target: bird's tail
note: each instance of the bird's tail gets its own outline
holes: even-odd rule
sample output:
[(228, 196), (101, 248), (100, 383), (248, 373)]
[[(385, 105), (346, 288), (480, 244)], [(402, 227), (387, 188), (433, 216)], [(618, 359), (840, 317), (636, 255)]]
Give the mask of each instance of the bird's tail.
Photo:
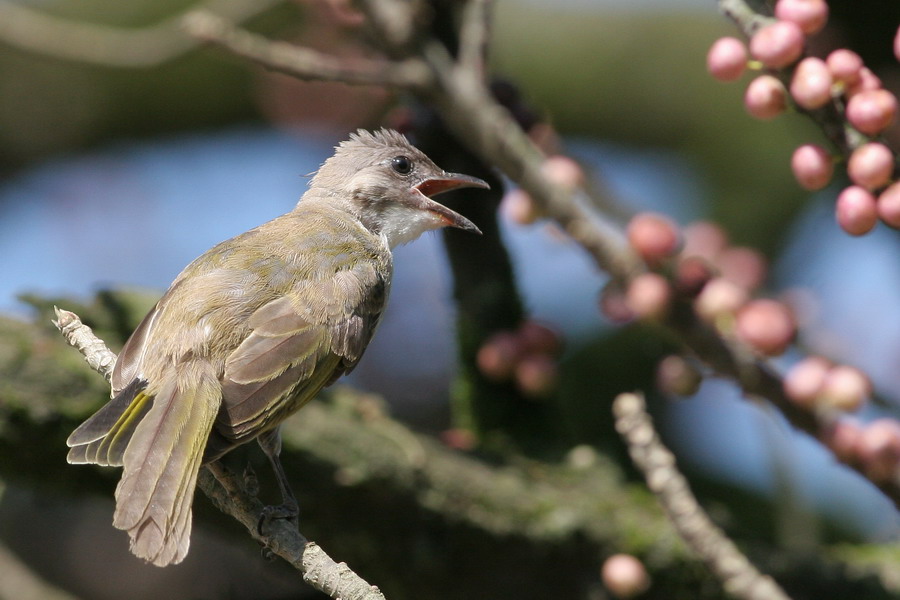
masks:
[[(106, 417), (89, 426), (91, 419), (70, 435), (70, 462), (93, 462), (99, 464), (121, 464), (124, 468), (116, 493), (116, 508), (113, 525), (130, 533), (132, 553), (158, 566), (179, 563), (187, 555), (191, 526), (191, 507), (198, 473), (206, 442), (221, 402), (221, 388), (211, 368), (206, 362), (190, 361), (174, 367), (172, 376), (153, 389), (132, 390), (130, 403), (118, 399), (130, 389), (130, 385), (99, 412), (119, 401)], [(102, 437), (96, 438), (98, 431), (117, 414), (115, 421)]]

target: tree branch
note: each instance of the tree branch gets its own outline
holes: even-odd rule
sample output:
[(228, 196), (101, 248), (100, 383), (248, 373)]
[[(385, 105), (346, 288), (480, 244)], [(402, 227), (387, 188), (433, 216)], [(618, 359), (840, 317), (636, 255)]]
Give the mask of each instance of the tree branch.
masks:
[[(33, 10), (23, 5), (6, 0), (0, 0), (0, 41), (24, 50), (63, 59), (104, 66), (128, 68), (148, 68), (170, 61), (197, 47), (200, 41), (185, 35), (180, 26), (184, 12), (151, 26), (131, 29), (87, 23), (79, 23)], [(284, 0), (206, 0), (201, 6), (235, 22), (243, 21), (280, 3)]]
[(491, 21), (493, 0), (469, 0), (464, 6), (462, 16), (462, 22), (459, 35), (460, 45), (458, 56), (461, 68), (480, 75), (481, 79), (485, 79), (487, 58), (491, 32)]
[(674, 455), (662, 444), (646, 411), (645, 401), (639, 394), (627, 393), (617, 396), (613, 405), (617, 430), (626, 442), (633, 461), (643, 473), (649, 489), (654, 493), (680, 536), (722, 582), (725, 589), (729, 594), (745, 600), (790, 600), (785, 593), (771, 577), (761, 574), (724, 533), (713, 523), (692, 494), (684, 476), (678, 471)]
[(195, 10), (186, 15), (180, 24), (187, 33), (204, 42), (214, 42), (235, 54), (253, 61), (267, 68), (306, 80), (336, 81), (350, 84), (377, 85), (415, 89), (427, 87), (430, 83), (430, 74), (421, 60), (412, 59), (396, 62), (355, 59), (351, 62), (307, 48), (301, 47), (285, 42), (273, 42), (261, 36), (236, 28), (227, 20), (206, 10)]
[(68, 343), (80, 352), (89, 366), (105, 378), (108, 383), (111, 378), (116, 359), (116, 354), (109, 350), (105, 343), (94, 334), (90, 327), (84, 324), (75, 313), (54, 307), (57, 319), (52, 322), (60, 331)]

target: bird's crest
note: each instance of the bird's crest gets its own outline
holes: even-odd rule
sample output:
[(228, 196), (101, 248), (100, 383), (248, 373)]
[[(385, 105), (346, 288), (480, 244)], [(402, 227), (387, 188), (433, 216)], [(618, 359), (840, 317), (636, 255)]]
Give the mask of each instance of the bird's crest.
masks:
[(363, 129), (358, 129), (355, 133), (351, 133), (348, 140), (342, 142), (336, 147), (336, 151), (349, 150), (362, 147), (367, 148), (387, 148), (404, 147), (412, 149), (413, 147), (404, 135), (392, 129), (382, 128), (374, 132)]

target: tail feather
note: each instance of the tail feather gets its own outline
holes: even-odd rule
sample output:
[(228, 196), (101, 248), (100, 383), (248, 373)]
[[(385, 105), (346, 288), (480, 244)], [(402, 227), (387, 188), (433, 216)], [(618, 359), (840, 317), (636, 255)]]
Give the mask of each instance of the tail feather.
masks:
[(152, 406), (135, 427), (123, 456), (124, 472), (116, 491), (117, 504), (113, 525), (130, 533), (132, 553), (159, 566), (180, 562), (187, 553), (191, 523), (191, 504), (204, 448), (221, 401), (221, 388), (209, 367), (195, 363), (191, 365), (179, 365), (174, 376), (162, 385), (154, 395)]
[(67, 441), (67, 445), (72, 447), (89, 443), (101, 439), (112, 429), (123, 413), (127, 410), (135, 396), (146, 387), (147, 382), (140, 379), (135, 379), (121, 390), (116, 396), (73, 431)]
[(70, 449), (67, 459), (71, 464), (98, 464), (104, 466), (121, 466), (123, 453), (138, 422), (149, 409), (151, 398), (143, 392), (147, 382), (140, 380), (135, 380), (125, 388), (96, 413), (79, 426), (68, 438), (67, 443)]
[(131, 439), (138, 425), (151, 408), (153, 403), (151, 397), (142, 391), (135, 398), (117, 422), (113, 429), (102, 439), (88, 445), (86, 457), (95, 464), (107, 466), (122, 466), (124, 454)]

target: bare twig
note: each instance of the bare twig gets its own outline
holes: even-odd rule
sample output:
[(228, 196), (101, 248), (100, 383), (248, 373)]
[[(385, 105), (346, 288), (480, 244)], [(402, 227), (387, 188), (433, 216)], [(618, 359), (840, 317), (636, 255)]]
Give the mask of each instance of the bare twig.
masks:
[(395, 58), (412, 50), (416, 16), (423, 12), (423, 0), (361, 0), (359, 4), (373, 33), (381, 40), (382, 44), (389, 55)]
[(758, 30), (777, 21), (774, 17), (761, 14), (755, 10), (745, 0), (718, 0), (719, 10), (726, 16), (737, 24), (749, 38)]
[(413, 59), (397, 62), (356, 59), (350, 61), (336, 58), (330, 55), (284, 42), (275, 42), (235, 27), (227, 20), (208, 11), (198, 10), (186, 15), (181, 23), (187, 33), (205, 42), (213, 42), (226, 48), (235, 54), (254, 61), (270, 69), (308, 80), (338, 81), (350, 84), (369, 84), (416, 89), (427, 87), (430, 82), (430, 75), (423, 62)]
[[(171, 60), (197, 47), (200, 41), (184, 34), (180, 27), (183, 12), (149, 27), (128, 29), (89, 23), (81, 23), (39, 12), (8, 0), (0, 0), (0, 41), (24, 50), (58, 58), (105, 66), (130, 68), (155, 66)], [(278, 4), (284, 0), (206, 0), (201, 6), (235, 22), (241, 22)]]
[(109, 350), (105, 343), (94, 334), (90, 327), (84, 324), (75, 313), (54, 307), (57, 318), (53, 323), (61, 332), (69, 344), (77, 349), (84, 357), (89, 366), (103, 376), (106, 380), (110, 381), (116, 358), (116, 354)]
[(788, 596), (772, 578), (759, 572), (724, 533), (711, 521), (691, 492), (685, 478), (677, 469), (674, 456), (662, 443), (654, 429), (643, 398), (636, 394), (628, 393), (617, 396), (613, 405), (617, 430), (626, 442), (633, 461), (643, 473), (649, 488), (658, 498), (670, 520), (682, 538), (720, 580), (728, 593), (744, 600), (789, 600)]
[[(295, 526), (285, 520), (275, 520), (267, 525), (265, 534), (259, 532), (258, 527), (264, 506), (259, 500), (245, 490), (243, 484), (218, 462), (213, 462), (201, 471), (197, 484), (217, 507), (243, 524), (254, 537), (273, 553), (283, 558), (301, 573), (306, 582), (333, 598), (351, 598), (355, 600), (384, 600), (384, 596), (377, 587), (370, 585), (343, 563), (336, 563), (315, 543), (307, 541)], [(54, 323), (64, 336), (68, 343), (80, 351), (90, 366), (108, 380), (117, 357), (74, 312), (56, 309), (57, 319)]]

